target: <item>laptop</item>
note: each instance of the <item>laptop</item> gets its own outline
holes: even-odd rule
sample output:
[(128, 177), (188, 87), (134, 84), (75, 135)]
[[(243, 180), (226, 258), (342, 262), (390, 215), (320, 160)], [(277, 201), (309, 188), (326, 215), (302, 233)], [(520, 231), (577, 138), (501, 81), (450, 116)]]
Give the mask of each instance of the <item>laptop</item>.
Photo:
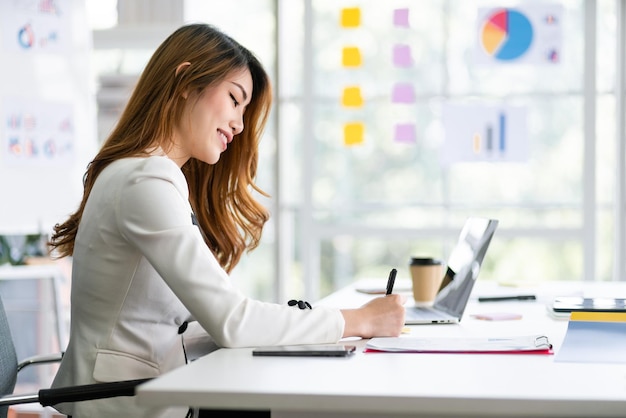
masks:
[(459, 323), (470, 297), (471, 292), (479, 273), (480, 268), (491, 240), (498, 225), (498, 221), (493, 219), (470, 217), (465, 223), (455, 246), (451, 252), (447, 262), (446, 271), (432, 307), (407, 307), (405, 321), (406, 325), (425, 324)]

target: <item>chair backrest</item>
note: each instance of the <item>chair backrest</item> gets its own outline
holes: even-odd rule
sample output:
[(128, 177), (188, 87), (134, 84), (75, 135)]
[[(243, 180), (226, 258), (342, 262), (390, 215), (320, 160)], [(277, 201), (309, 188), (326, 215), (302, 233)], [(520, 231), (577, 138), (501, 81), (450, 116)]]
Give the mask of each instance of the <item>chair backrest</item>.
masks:
[[(5, 309), (0, 295), (0, 396), (12, 394), (14, 390), (18, 371), (18, 365), (16, 352)], [(0, 418), (7, 418), (8, 407), (0, 407)]]

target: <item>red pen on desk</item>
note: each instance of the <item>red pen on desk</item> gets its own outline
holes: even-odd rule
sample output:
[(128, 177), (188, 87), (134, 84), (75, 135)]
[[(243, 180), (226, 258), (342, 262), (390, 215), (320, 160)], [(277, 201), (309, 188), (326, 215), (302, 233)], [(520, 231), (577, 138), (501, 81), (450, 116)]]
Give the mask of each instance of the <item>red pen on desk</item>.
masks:
[(392, 293), (394, 285), (397, 272), (397, 271), (394, 267), (390, 272), (387, 284), (386, 291), (386, 295), (390, 295)]

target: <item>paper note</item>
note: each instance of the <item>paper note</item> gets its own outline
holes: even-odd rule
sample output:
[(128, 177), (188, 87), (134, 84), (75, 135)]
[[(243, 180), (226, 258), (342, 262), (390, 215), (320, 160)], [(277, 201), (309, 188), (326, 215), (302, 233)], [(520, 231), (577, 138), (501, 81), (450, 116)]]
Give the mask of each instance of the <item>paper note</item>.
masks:
[(410, 46), (406, 45), (398, 44), (393, 47), (393, 62), (396, 67), (409, 67), (412, 65), (411, 50)]
[(355, 145), (363, 143), (364, 139), (364, 127), (363, 123), (357, 122), (353, 122), (345, 125), (344, 128), (344, 145)]
[(483, 313), (472, 314), (471, 317), (480, 320), (495, 321), (518, 320), (522, 318), (522, 315), (518, 313), (506, 312), (487, 312)]
[(361, 16), (361, 10), (357, 6), (353, 8), (346, 8), (342, 9), (341, 14), (341, 26), (344, 28), (354, 28), (360, 26)]
[(408, 143), (412, 143), (416, 142), (415, 126), (412, 124), (397, 124), (395, 127), (394, 140), (398, 142)]
[(392, 103), (415, 103), (415, 95), (413, 85), (408, 83), (398, 83), (393, 86), (392, 91)]
[(409, 9), (405, 8), (400, 8), (402, 9), (395, 9), (393, 13), (393, 22), (394, 26), (399, 27), (409, 27)]
[(351, 87), (346, 87), (343, 92), (342, 101), (343, 106), (348, 107), (359, 107), (363, 106), (363, 100), (360, 87), (356, 86)]
[(358, 47), (344, 47), (342, 53), (342, 63), (344, 67), (358, 67), (362, 65), (362, 60), (360, 51)]

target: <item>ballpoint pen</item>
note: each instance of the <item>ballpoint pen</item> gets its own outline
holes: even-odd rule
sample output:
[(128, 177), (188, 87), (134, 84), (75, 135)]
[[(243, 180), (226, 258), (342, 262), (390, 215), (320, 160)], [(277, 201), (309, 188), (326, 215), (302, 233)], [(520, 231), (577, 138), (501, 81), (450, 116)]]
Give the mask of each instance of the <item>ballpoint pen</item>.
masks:
[(392, 293), (395, 281), (396, 273), (397, 275), (397, 271), (394, 267), (390, 272), (387, 284), (386, 291), (386, 295), (390, 295)]
[(501, 301), (524, 300), (536, 300), (536, 299), (535, 295), (515, 295), (511, 296), (505, 296), (483, 297), (478, 297), (478, 301), (481, 302), (494, 302)]

